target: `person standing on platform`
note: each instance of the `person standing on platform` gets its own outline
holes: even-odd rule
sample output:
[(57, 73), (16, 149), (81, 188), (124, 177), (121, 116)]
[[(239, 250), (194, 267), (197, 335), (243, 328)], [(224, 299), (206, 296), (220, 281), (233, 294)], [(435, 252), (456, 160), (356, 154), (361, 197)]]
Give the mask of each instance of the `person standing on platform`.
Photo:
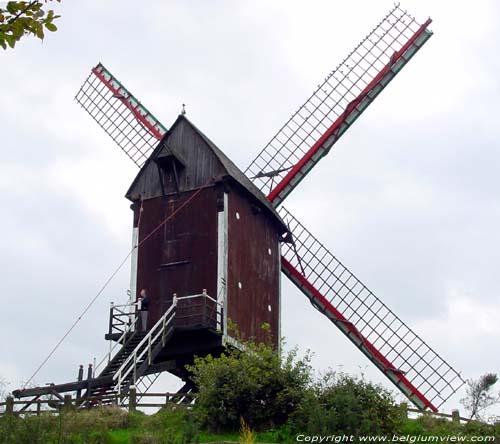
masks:
[(150, 300), (147, 289), (143, 288), (140, 292), (140, 295), (138, 307), (140, 318), (140, 327), (142, 332), (147, 331), (147, 325), (149, 308)]

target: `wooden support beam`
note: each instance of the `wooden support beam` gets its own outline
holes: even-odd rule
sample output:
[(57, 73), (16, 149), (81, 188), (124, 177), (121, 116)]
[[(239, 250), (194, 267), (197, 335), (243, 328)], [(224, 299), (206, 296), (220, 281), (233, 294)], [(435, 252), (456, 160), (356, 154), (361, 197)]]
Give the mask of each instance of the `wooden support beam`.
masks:
[(51, 394), (57, 392), (58, 394), (77, 390), (86, 389), (89, 385), (93, 388), (103, 387), (112, 383), (112, 376), (107, 376), (105, 377), (101, 377), (88, 380), (59, 384), (53, 384), (42, 387), (30, 388), (22, 390), (14, 390), (13, 395), (17, 398), (21, 398)]

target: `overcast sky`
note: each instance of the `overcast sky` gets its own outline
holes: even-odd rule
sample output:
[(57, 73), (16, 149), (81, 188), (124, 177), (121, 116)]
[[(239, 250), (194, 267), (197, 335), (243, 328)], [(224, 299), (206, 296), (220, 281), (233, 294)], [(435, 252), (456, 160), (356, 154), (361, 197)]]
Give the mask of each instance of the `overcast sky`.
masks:
[[(188, 117), (243, 169), (318, 84), (394, 5), (389, 1), (152, 1), (145, 3), (122, 0), (63, 2), (58, 33), (48, 35), (44, 43), (26, 38), (14, 51), (0, 52), (0, 192), (2, 197), (0, 215), (0, 293), (2, 312), (0, 324), (0, 373), (14, 388), (27, 379), (130, 249), (131, 211), (124, 195), (137, 169), (72, 98), (94, 65), (101, 60), (168, 128), (186, 102)], [(370, 107), (288, 201), (287, 205), (351, 270), (465, 378), (474, 378), (487, 371), (500, 372), (500, 207), (498, 202), (500, 162), (498, 108), (500, 101), (500, 8), (494, 0), (470, 2), (409, 0), (401, 4), (422, 22), (431, 15), (435, 35)], [(333, 367), (364, 374), (389, 386), (382, 375), (283, 277), (283, 333), (289, 344), (312, 350), (317, 370)], [(104, 355), (109, 301), (125, 302), (130, 270), (127, 265), (36, 378), (38, 383), (74, 380), (78, 365)], [(459, 406), (460, 393), (445, 406), (445, 410)], [(167, 378), (162, 381), (164, 389), (173, 389), (177, 383)]]

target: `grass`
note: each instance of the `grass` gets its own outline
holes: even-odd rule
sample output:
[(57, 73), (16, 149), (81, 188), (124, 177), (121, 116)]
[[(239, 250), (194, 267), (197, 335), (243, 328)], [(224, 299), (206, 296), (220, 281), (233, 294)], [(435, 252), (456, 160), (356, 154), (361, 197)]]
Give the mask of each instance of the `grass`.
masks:
[[(12, 417), (0, 417), (0, 444), (162, 444), (213, 443), (226, 441), (248, 443), (288, 443), (295, 442), (295, 434), (287, 427), (255, 433), (246, 426), (241, 428), (240, 433), (213, 433), (195, 428), (191, 412), (177, 406), (169, 409), (163, 409), (153, 415), (146, 415), (140, 412), (128, 413), (116, 407), (108, 407), (98, 408), (88, 411), (66, 413), (60, 416), (45, 415), (23, 419)], [(425, 415), (417, 419), (404, 420), (399, 429), (401, 435), (423, 436), (428, 435), (477, 435), (482, 436), (491, 435), (500, 436), (500, 426), (491, 426), (473, 421), (467, 425), (463, 425)]]

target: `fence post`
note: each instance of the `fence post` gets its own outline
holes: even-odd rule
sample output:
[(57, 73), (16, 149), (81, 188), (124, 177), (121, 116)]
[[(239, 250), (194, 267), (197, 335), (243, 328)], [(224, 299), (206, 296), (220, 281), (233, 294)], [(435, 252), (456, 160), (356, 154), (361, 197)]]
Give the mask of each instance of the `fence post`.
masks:
[(135, 386), (131, 386), (129, 392), (129, 411), (135, 411), (137, 406), (137, 391)]
[(458, 409), (454, 409), (456, 410), (452, 410), (452, 420), (453, 422), (460, 423), (460, 414)]
[(8, 396), (6, 399), (6, 408), (5, 413), (8, 414), (13, 414), (14, 412), (14, 399), (12, 396)]
[(71, 410), (73, 405), (72, 404), (72, 395), (70, 394), (65, 394), (64, 396), (64, 400), (63, 409), (66, 410)]
[(37, 411), (36, 415), (39, 416), (40, 416), (41, 412), (41, 401), (39, 400), (37, 400)]
[(401, 404), (400, 402), (400, 406), (403, 417), (406, 419), (408, 418), (408, 403), (404, 402), (402, 402)]

